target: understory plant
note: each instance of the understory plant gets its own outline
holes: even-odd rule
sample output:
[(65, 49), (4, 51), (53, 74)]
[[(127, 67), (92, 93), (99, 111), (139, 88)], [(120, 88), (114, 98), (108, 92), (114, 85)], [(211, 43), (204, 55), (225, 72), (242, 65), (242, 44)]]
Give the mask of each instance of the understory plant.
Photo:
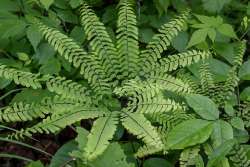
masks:
[[(0, 63), (0, 77), (10, 80), (19, 85), (37, 90), (46, 89), (52, 93), (38, 102), (31, 103), (21, 102), (14, 103), (0, 110), (0, 122), (4, 124), (31, 121), (31, 126), (19, 129), (15, 132), (8, 134), (6, 138), (22, 140), (37, 133), (56, 134), (67, 126), (76, 125), (78, 134), (77, 141), (78, 147), (70, 153), (79, 166), (97, 166), (108, 159), (102, 158), (106, 155), (111, 164), (117, 166), (135, 166), (134, 162), (129, 162), (118, 145), (113, 139), (117, 131), (122, 127), (126, 129), (128, 133), (137, 138), (139, 145), (134, 156), (138, 159), (154, 154), (161, 155), (168, 155), (180, 149), (180, 166), (188, 166), (192, 165), (201, 166), (228, 166), (233, 165), (246, 167), (250, 165), (245, 148), (242, 141), (235, 137), (237, 133), (248, 133), (244, 128), (249, 126), (249, 117), (250, 103), (246, 101), (234, 105), (228, 102), (238, 85), (238, 71), (242, 63), (246, 45), (246, 41), (239, 41), (237, 49), (231, 69), (226, 80), (222, 82), (215, 82), (209, 68), (208, 60), (213, 57), (211, 52), (192, 49), (184, 52), (173, 54), (166, 54), (167, 50), (178, 33), (186, 28), (187, 21), (190, 15), (190, 10), (186, 9), (177, 17), (162, 25), (149, 43), (145, 47), (139, 45), (138, 36), (137, 18), (134, 10), (136, 4), (135, 0), (120, 0), (115, 41), (97, 16), (84, 0), (79, 9), (81, 23), (89, 43), (89, 47), (84, 47), (60, 31), (48, 25), (36, 17), (29, 18), (30, 26), (35, 26), (45, 39), (63, 59), (67, 60), (74, 68), (78, 70), (84, 81), (80, 83), (62, 76), (46, 75), (19, 70)], [(198, 78), (189, 73), (186, 67), (196, 63), (200, 68)], [(91, 127), (90, 133), (79, 127), (82, 120), (87, 120)], [(119, 154), (122, 158), (112, 157), (112, 152)]]

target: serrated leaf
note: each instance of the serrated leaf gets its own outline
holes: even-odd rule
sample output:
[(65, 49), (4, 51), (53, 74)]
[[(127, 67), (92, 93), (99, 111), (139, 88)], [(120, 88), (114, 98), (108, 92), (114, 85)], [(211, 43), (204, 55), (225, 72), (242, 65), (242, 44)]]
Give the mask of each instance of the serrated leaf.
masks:
[(207, 120), (215, 120), (219, 118), (219, 111), (215, 103), (210, 99), (208, 97), (196, 94), (192, 95), (185, 96), (188, 104), (198, 115)]
[(35, 50), (36, 50), (36, 49), (38, 45), (41, 41), (43, 37), (42, 36), (42, 35), (38, 30), (36, 26), (30, 26), (27, 30), (26, 32), (27, 36), (27, 37)]
[(200, 29), (195, 31), (192, 35), (187, 47), (188, 48), (190, 47), (198, 44), (205, 41), (208, 34), (208, 29), (206, 28), (202, 29)]
[(167, 137), (166, 146), (169, 149), (183, 149), (187, 147), (202, 143), (206, 141), (210, 136), (212, 132), (213, 128), (213, 126), (212, 122), (207, 121), (199, 119), (192, 119), (183, 122), (172, 129), (169, 133)]
[(237, 36), (236, 33), (234, 31), (233, 27), (229, 24), (223, 24), (219, 26), (217, 30), (222, 34), (228, 37), (235, 38), (236, 40)]

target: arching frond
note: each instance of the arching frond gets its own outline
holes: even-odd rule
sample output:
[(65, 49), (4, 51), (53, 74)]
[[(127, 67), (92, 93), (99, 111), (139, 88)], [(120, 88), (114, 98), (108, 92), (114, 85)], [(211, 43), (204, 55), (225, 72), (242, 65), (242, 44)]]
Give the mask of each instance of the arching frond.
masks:
[[(144, 50), (141, 54), (141, 65), (142, 69), (153, 69), (159, 58), (161, 58), (161, 53), (165, 50), (166, 50), (169, 45), (170, 45), (173, 38), (177, 36), (179, 31), (181, 31), (184, 27), (189, 15), (190, 10), (186, 10), (176, 18), (165, 24), (161, 26), (159, 30), (158, 29), (159, 33), (153, 36), (152, 41), (147, 45), (146, 50)], [(146, 64), (146, 68), (145, 66)]]
[(93, 90), (100, 94), (104, 94), (110, 91), (109, 88), (110, 90), (109, 84), (107, 84), (104, 72), (104, 69), (97, 58), (92, 54), (87, 54), (82, 47), (81, 47), (72, 39), (68, 37), (59, 31), (53, 28), (51, 28), (47, 26), (38, 20), (35, 19), (35, 23), (38, 27), (39, 29), (42, 33), (44, 37), (53, 48), (62, 56), (71, 63), (72, 63), (74, 67), (78, 68), (79, 67), (80, 68), (80, 72), (88, 82)]
[(123, 125), (128, 131), (136, 136), (138, 137), (136, 138), (142, 139), (145, 144), (149, 146), (153, 146), (160, 149), (163, 148), (163, 144), (159, 135), (156, 130), (151, 124), (143, 115), (144, 114), (136, 113), (132, 113), (124, 111), (123, 113), (122, 111), (122, 123)]
[(102, 117), (97, 119), (94, 124), (89, 135), (88, 136), (88, 140), (85, 149), (85, 156), (88, 160), (92, 160), (96, 158), (104, 152), (110, 143), (109, 144), (109, 140), (111, 140), (116, 130), (116, 127), (118, 123), (118, 114), (117, 112), (113, 112), (109, 114), (106, 115), (108, 116)]
[(69, 125), (70, 125), (83, 119), (89, 119), (102, 116), (105, 114), (100, 109), (86, 106), (87, 107), (75, 107), (74, 109), (70, 108), (69, 109), (65, 108), (63, 112), (61, 110), (61, 114), (53, 114), (45, 119), (41, 122), (29, 128), (20, 130), (19, 132), (12, 134), (7, 137), (11, 138), (23, 138), (23, 136), (32, 136), (33, 133), (44, 133), (48, 134), (51, 133), (55, 133)]
[(111, 80), (112, 82), (112, 79), (117, 77), (119, 72), (120, 72), (120, 63), (117, 55), (117, 51), (114, 44), (106, 30), (105, 26), (101, 23), (99, 19), (93, 11), (88, 5), (85, 1), (83, 1), (80, 10), (81, 23), (84, 29), (88, 39), (90, 41), (90, 45), (92, 50), (101, 62), (110, 81)]
[(118, 6), (119, 8), (117, 24), (117, 48), (120, 61), (121, 65), (123, 78), (131, 78), (135, 77), (138, 72), (139, 68), (138, 64), (139, 60), (139, 53), (138, 34), (138, 30), (136, 16), (134, 9), (135, 4), (135, 0), (121, 0)]
[(40, 81), (41, 83), (41, 75), (39, 74), (32, 74), (32, 73), (19, 70), (12, 68), (7, 67), (6, 65), (0, 64), (0, 77), (14, 81), (16, 84), (25, 86), (26, 87), (32, 87), (33, 89), (37, 89), (42, 87)]

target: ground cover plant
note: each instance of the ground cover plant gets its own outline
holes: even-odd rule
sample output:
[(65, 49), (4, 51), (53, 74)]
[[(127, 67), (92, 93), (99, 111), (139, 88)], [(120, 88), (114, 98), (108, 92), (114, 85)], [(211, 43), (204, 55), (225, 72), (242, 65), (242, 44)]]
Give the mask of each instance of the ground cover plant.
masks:
[[(2, 0), (0, 30), (1, 34), (0, 85), (2, 92), (0, 113), (1, 133), (0, 160), (2, 166), (55, 167), (65, 166), (78, 167), (103, 167), (122, 166), (126, 167), (201, 166), (250, 167), (250, 151), (248, 142), (250, 99), (249, 79), (250, 73), (248, 55), (248, 5), (244, 0), (234, 7), (235, 1), (194, 1), (189, 3), (185, 1), (152, 1), (145, 1), (125, 0), (104, 2), (100, 1), (71, 0), (67, 1), (49, 1), (39, 0), (20, 1)], [(226, 14), (235, 9), (233, 15)], [(205, 9), (200, 11), (196, 4)], [(236, 32), (233, 25), (239, 27)]]

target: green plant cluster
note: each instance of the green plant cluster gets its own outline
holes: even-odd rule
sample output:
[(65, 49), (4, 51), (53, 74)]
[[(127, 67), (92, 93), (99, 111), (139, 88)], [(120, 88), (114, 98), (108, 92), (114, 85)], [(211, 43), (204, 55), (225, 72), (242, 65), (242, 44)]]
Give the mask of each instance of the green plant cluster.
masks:
[[(22, 155), (5, 152), (0, 152), (0, 166), (15, 166), (12, 159), (19, 159), (21, 166), (30, 167), (142, 167), (152, 167), (175, 166), (186, 167), (190, 166), (201, 167), (250, 167), (249, 129), (250, 125), (250, 63), (248, 45), (250, 5), (247, 1), (227, 0), (147, 0), (143, 1), (131, 0), (104, 1), (98, 0), (0, 0), (0, 142), (22, 146), (48, 156), (50, 161), (46, 163), (39, 159), (31, 159)], [(40, 134), (59, 136), (67, 127), (72, 128), (76, 135), (74, 139), (61, 142), (60, 147), (53, 156), (40, 148), (28, 144), (30, 140), (41, 140), (35, 137)]]

